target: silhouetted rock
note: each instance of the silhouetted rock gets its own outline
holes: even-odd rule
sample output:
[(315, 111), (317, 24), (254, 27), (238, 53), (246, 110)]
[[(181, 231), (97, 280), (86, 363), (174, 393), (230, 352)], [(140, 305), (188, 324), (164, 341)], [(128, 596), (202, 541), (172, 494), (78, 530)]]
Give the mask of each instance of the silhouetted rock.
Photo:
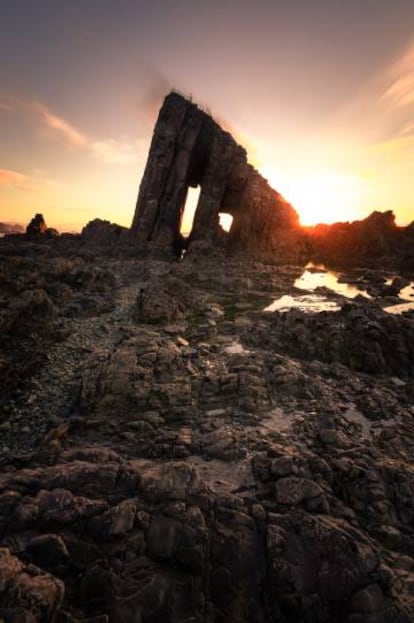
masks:
[(320, 259), (328, 263), (370, 265), (377, 263), (379, 259), (399, 268), (403, 268), (404, 260), (408, 269), (410, 263), (414, 265), (414, 229), (412, 225), (405, 228), (396, 226), (395, 217), (392, 211), (385, 212), (373, 212), (364, 220), (326, 225), (318, 225), (307, 229), (310, 239), (312, 251), (312, 256)]
[(108, 221), (99, 219), (94, 219), (87, 224), (82, 230), (81, 235), (82, 240), (89, 244), (95, 244), (107, 246), (114, 245), (119, 245), (127, 239), (128, 230), (120, 225), (114, 224)]
[(31, 238), (35, 239), (39, 237), (46, 232), (47, 228), (43, 215), (38, 212), (33, 218), (28, 225), (26, 229), (26, 235)]
[(19, 233), (19, 234), (24, 232), (24, 228), (20, 225), (15, 223), (10, 223), (0, 222), (0, 234), (6, 234), (4, 235)]
[(43, 214), (37, 213), (33, 218), (28, 225), (26, 229), (26, 239), (33, 241), (50, 240), (59, 237), (59, 233), (56, 229), (47, 227), (44, 219)]
[[(280, 194), (273, 190), (261, 176), (247, 161), (246, 151), (208, 115), (191, 102), (176, 93), (171, 93), (166, 98), (159, 114), (144, 175), (141, 184), (136, 210), (131, 229), (134, 240), (143, 252), (164, 257), (179, 256), (184, 243), (180, 234), (180, 229), (188, 188), (200, 185), (201, 191), (188, 244), (190, 248), (201, 241), (213, 246), (225, 244), (228, 249), (240, 251), (251, 257), (272, 262), (286, 262), (297, 261), (304, 256), (304, 242), (296, 213)], [(219, 225), (219, 212), (232, 214), (233, 221), (229, 236), (224, 235)]]

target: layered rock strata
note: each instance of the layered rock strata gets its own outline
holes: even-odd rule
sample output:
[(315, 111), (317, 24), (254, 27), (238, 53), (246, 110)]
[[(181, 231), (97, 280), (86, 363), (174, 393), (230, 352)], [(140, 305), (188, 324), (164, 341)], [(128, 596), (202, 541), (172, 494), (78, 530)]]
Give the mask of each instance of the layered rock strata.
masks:
[[(170, 256), (179, 255), (185, 246), (196, 248), (199, 243), (215, 246), (223, 243), (223, 231), (219, 225), (219, 213), (228, 213), (234, 218), (228, 237), (224, 236), (224, 245), (233, 250), (241, 250), (251, 257), (272, 262), (282, 262), (297, 261), (304, 252), (303, 234), (300, 229), (297, 214), (282, 196), (271, 188), (265, 179), (248, 163), (246, 151), (206, 113), (191, 102), (176, 93), (170, 93), (165, 99), (156, 124), (148, 159), (141, 185), (131, 231), (135, 241), (143, 251), (151, 255)], [(199, 185), (201, 189), (192, 228), (188, 241), (183, 240), (180, 231), (188, 189)]]

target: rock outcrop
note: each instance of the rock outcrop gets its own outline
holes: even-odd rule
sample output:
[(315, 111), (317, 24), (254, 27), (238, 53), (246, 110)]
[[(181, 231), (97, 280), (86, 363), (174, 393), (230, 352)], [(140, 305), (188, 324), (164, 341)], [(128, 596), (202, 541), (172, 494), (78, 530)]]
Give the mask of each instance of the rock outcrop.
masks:
[[(367, 298), (341, 304), (341, 311), (305, 317), (302, 312), (272, 313), (262, 311), (273, 297), (292, 290), (301, 267), (277, 267), (234, 258), (200, 257), (190, 252), (182, 263), (113, 258), (78, 239), (69, 250), (62, 237), (50, 244), (30, 243), (17, 237), (0, 243), (0, 621), (7, 623), (299, 623), (409, 623), (414, 620), (414, 468), (414, 386), (413, 382), (414, 332), (412, 315), (390, 317)], [(113, 301), (109, 308), (93, 301)], [(406, 281), (394, 279), (395, 289)]]
[(313, 256), (327, 263), (342, 265), (350, 264), (363, 265), (377, 265), (378, 259), (401, 270), (414, 268), (414, 223), (406, 227), (397, 227), (395, 220), (395, 216), (392, 211), (380, 212), (374, 211), (366, 219), (350, 222), (341, 222), (330, 225), (322, 224), (307, 229)]
[(38, 212), (32, 219), (28, 225), (26, 229), (26, 233), (33, 236), (38, 235), (45, 234), (47, 227), (43, 215)]
[(49, 239), (57, 237), (59, 234), (57, 230), (53, 228), (48, 228), (42, 214), (37, 213), (33, 218), (28, 225), (26, 229), (26, 236), (28, 240), (36, 241), (45, 238)]
[[(289, 203), (278, 193), (271, 188), (267, 182), (247, 161), (246, 151), (204, 111), (177, 93), (170, 93), (166, 98), (159, 114), (144, 175), (142, 180), (131, 230), (134, 239), (145, 254), (172, 257), (179, 254), (186, 245), (195, 248), (199, 242), (208, 243), (211, 248), (223, 242), (223, 231), (219, 225), (219, 212), (233, 215), (233, 222), (225, 243), (229, 249), (241, 251), (253, 258), (277, 263), (298, 261), (304, 253), (304, 238), (298, 222), (298, 216)], [(188, 188), (201, 186), (200, 195), (191, 232), (188, 241), (183, 240), (180, 231)]]
[(8, 235), (9, 234), (20, 233), (20, 234), (24, 232), (24, 228), (20, 225), (16, 223), (0, 222), (0, 234)]
[(127, 239), (128, 230), (121, 226), (102, 219), (94, 219), (87, 224), (82, 230), (81, 235), (82, 240), (89, 244), (118, 245)]

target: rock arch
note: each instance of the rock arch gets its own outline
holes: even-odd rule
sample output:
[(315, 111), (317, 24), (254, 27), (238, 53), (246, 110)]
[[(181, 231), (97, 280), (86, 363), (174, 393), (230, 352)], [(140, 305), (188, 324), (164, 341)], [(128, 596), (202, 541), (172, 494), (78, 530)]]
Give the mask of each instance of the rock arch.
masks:
[[(134, 240), (146, 254), (168, 256), (179, 255), (185, 245), (191, 246), (200, 241), (213, 246), (224, 243), (229, 251), (241, 251), (257, 259), (276, 262), (296, 261), (303, 253), (303, 236), (296, 213), (288, 202), (278, 193), (271, 188), (267, 182), (247, 161), (246, 151), (206, 113), (193, 103), (173, 91), (165, 99), (158, 117), (143, 178), (141, 184), (131, 231)], [(188, 188), (200, 186), (201, 190), (190, 235), (186, 242), (179, 233)], [(223, 231), (219, 226), (219, 212), (231, 214), (233, 221), (230, 233), (223, 238)]]

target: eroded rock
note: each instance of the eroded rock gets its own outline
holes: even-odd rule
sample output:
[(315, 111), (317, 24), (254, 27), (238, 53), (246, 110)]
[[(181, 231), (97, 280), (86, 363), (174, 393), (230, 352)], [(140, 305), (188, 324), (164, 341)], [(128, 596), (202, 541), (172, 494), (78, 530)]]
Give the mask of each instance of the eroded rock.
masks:
[[(187, 246), (180, 233), (180, 229), (188, 188), (200, 185), (201, 191), (188, 244), (190, 250), (203, 249), (202, 253), (209, 253), (209, 249), (222, 246), (235, 250), (240, 250), (248, 256), (277, 263), (295, 261), (306, 256), (303, 234), (299, 227), (297, 214), (281, 195), (272, 189), (256, 170), (248, 164), (246, 151), (206, 113), (184, 97), (173, 92), (166, 97), (158, 118), (143, 179), (141, 185), (136, 210), (131, 229), (133, 239), (142, 252), (167, 257), (180, 256), (183, 247)], [(228, 237), (221, 229), (218, 216), (220, 212), (232, 214), (234, 220)]]

